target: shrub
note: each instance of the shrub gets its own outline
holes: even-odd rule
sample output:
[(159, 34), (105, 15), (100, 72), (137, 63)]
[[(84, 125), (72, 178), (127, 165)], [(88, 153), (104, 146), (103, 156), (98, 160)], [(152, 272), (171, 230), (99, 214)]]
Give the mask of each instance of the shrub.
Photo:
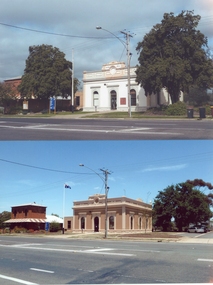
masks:
[(16, 233), (25, 233), (28, 231), (26, 229), (22, 227), (17, 227), (17, 226), (12, 230)]
[(50, 232), (56, 232), (60, 230), (61, 230), (61, 226), (60, 223), (54, 222), (54, 220), (51, 224), (50, 222)]
[(14, 107), (10, 107), (7, 111), (8, 114), (17, 114), (22, 113), (22, 107), (18, 106), (16, 107), (15, 105)]
[(178, 102), (168, 106), (165, 111), (165, 115), (172, 116), (181, 116), (186, 115), (186, 109), (187, 111), (186, 104), (180, 101), (178, 101)]
[(34, 230), (33, 229), (29, 229), (28, 231), (27, 229), (27, 233), (34, 233)]
[(206, 107), (206, 115), (211, 115), (211, 107), (212, 106), (208, 105)]

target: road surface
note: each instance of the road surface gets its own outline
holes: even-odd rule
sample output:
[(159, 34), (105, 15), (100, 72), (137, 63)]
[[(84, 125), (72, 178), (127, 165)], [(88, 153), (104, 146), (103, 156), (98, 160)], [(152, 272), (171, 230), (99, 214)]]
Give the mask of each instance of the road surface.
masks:
[(109, 240), (55, 239), (44, 237), (21, 238), (14, 236), (0, 236), (0, 249), (1, 253), (0, 264), (0, 284), (51, 284), (78, 284), (82, 283), (91, 284), (105, 284), (110, 283), (119, 284), (124, 283), (128, 284), (161, 283), (208, 283), (213, 282), (213, 257), (212, 244), (191, 244), (172, 242), (165, 242)]
[(141, 120), (129, 119), (126, 120), (122, 119), (67, 119), (45, 118), (4, 118), (0, 118), (0, 140), (81, 140), (157, 140), (208, 139), (213, 139), (213, 120), (208, 119), (200, 120), (179, 120), (139, 119)]

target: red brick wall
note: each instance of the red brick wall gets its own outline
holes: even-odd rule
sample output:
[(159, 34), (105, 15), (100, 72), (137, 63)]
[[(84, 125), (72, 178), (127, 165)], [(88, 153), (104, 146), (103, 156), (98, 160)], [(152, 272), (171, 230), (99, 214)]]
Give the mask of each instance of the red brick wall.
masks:
[[(46, 208), (44, 207), (34, 206), (28, 205), (30, 206), (22, 206), (12, 207), (12, 213), (11, 218), (14, 219), (32, 218), (39, 219), (45, 219), (46, 217)], [(16, 212), (16, 216), (15, 214)]]

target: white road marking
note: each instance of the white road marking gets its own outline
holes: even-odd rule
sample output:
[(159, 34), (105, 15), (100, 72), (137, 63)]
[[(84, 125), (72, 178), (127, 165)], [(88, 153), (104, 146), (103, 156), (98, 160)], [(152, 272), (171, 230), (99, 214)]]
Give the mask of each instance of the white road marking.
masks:
[(111, 251), (109, 250), (115, 250), (112, 248), (101, 248), (97, 249), (89, 249), (84, 251), (88, 252), (92, 252), (105, 251), (109, 251), (107, 250)]
[(90, 270), (80, 269), (78, 269), (78, 271), (82, 271), (91, 273), (95, 271)]
[(9, 245), (12, 247), (23, 247), (35, 245), (35, 246), (42, 245), (38, 243), (29, 243), (27, 244), (21, 244)]
[(162, 252), (161, 251), (151, 250), (137, 250), (135, 251), (145, 252), (158, 253)]
[(197, 261), (211, 262), (213, 262), (213, 259), (204, 259), (198, 258)]
[(36, 283), (34, 283), (20, 279), (7, 276), (3, 275), (0, 275), (0, 278), (12, 281), (14, 282), (23, 284), (28, 285), (39, 285)]
[(120, 131), (136, 131), (140, 130), (141, 131), (145, 130), (149, 130), (152, 128), (144, 127), (139, 127), (141, 128), (136, 128), (124, 129)]
[[(134, 254), (116, 253), (107, 253), (104, 251), (109, 250), (105, 248), (92, 250), (92, 251), (88, 249), (89, 250), (72, 250), (64, 249), (48, 248), (34, 247), (22, 245), (16, 245), (15, 248), (29, 249), (34, 250), (52, 251), (64, 252), (77, 253), (95, 254), (113, 255), (116, 256), (129, 256), (127, 257), (133, 256), (137, 256)], [(15, 247), (12, 245), (0, 245), (0, 246), (5, 247)], [(115, 250), (113, 249), (108, 249), (111, 250)]]
[(54, 271), (50, 271), (36, 268), (30, 268), (30, 270), (42, 272), (47, 273), (52, 273), (50, 274), (54, 273)]
[(131, 128), (116, 130), (101, 130), (95, 129), (97, 130), (85, 129), (80, 129), (75, 128), (73, 129), (54, 127), (47, 127), (44, 125), (40, 125), (42, 126), (26, 126), (22, 127), (8, 126), (3, 126), (3, 128), (22, 129), (31, 130), (38, 130), (57, 131), (76, 132), (86, 132), (105, 133), (124, 133), (128, 134), (132, 133), (143, 134), (157, 135), (155, 134), (166, 135), (173, 135), (177, 136), (179, 135), (183, 135), (183, 133), (179, 133), (175, 132), (176, 133), (166, 132), (147, 131), (152, 129), (154, 128), (145, 128), (129, 129)]

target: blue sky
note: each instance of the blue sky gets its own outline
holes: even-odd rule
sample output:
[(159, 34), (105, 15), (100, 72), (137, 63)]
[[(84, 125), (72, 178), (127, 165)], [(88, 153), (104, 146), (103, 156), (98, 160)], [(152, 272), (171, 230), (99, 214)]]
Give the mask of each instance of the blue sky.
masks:
[[(63, 217), (63, 203), (64, 183), (70, 185), (71, 189), (65, 189), (65, 216), (72, 215), (72, 209), (73, 201), (85, 200), (91, 195), (98, 193), (104, 194), (104, 182), (95, 172), (104, 178), (100, 168), (104, 168), (111, 172), (108, 179), (109, 197), (117, 197), (126, 196), (135, 199), (140, 198), (145, 202), (153, 201), (158, 192), (173, 184), (184, 182), (188, 179), (200, 178), (207, 182), (213, 183), (213, 141), (209, 140), (189, 141), (162, 141), (70, 141), (0, 142), (0, 167), (1, 171), (0, 188), (0, 212), (11, 210), (11, 206), (34, 202), (47, 206), (47, 214), (55, 213)], [(80, 167), (81, 162), (89, 168)]]

